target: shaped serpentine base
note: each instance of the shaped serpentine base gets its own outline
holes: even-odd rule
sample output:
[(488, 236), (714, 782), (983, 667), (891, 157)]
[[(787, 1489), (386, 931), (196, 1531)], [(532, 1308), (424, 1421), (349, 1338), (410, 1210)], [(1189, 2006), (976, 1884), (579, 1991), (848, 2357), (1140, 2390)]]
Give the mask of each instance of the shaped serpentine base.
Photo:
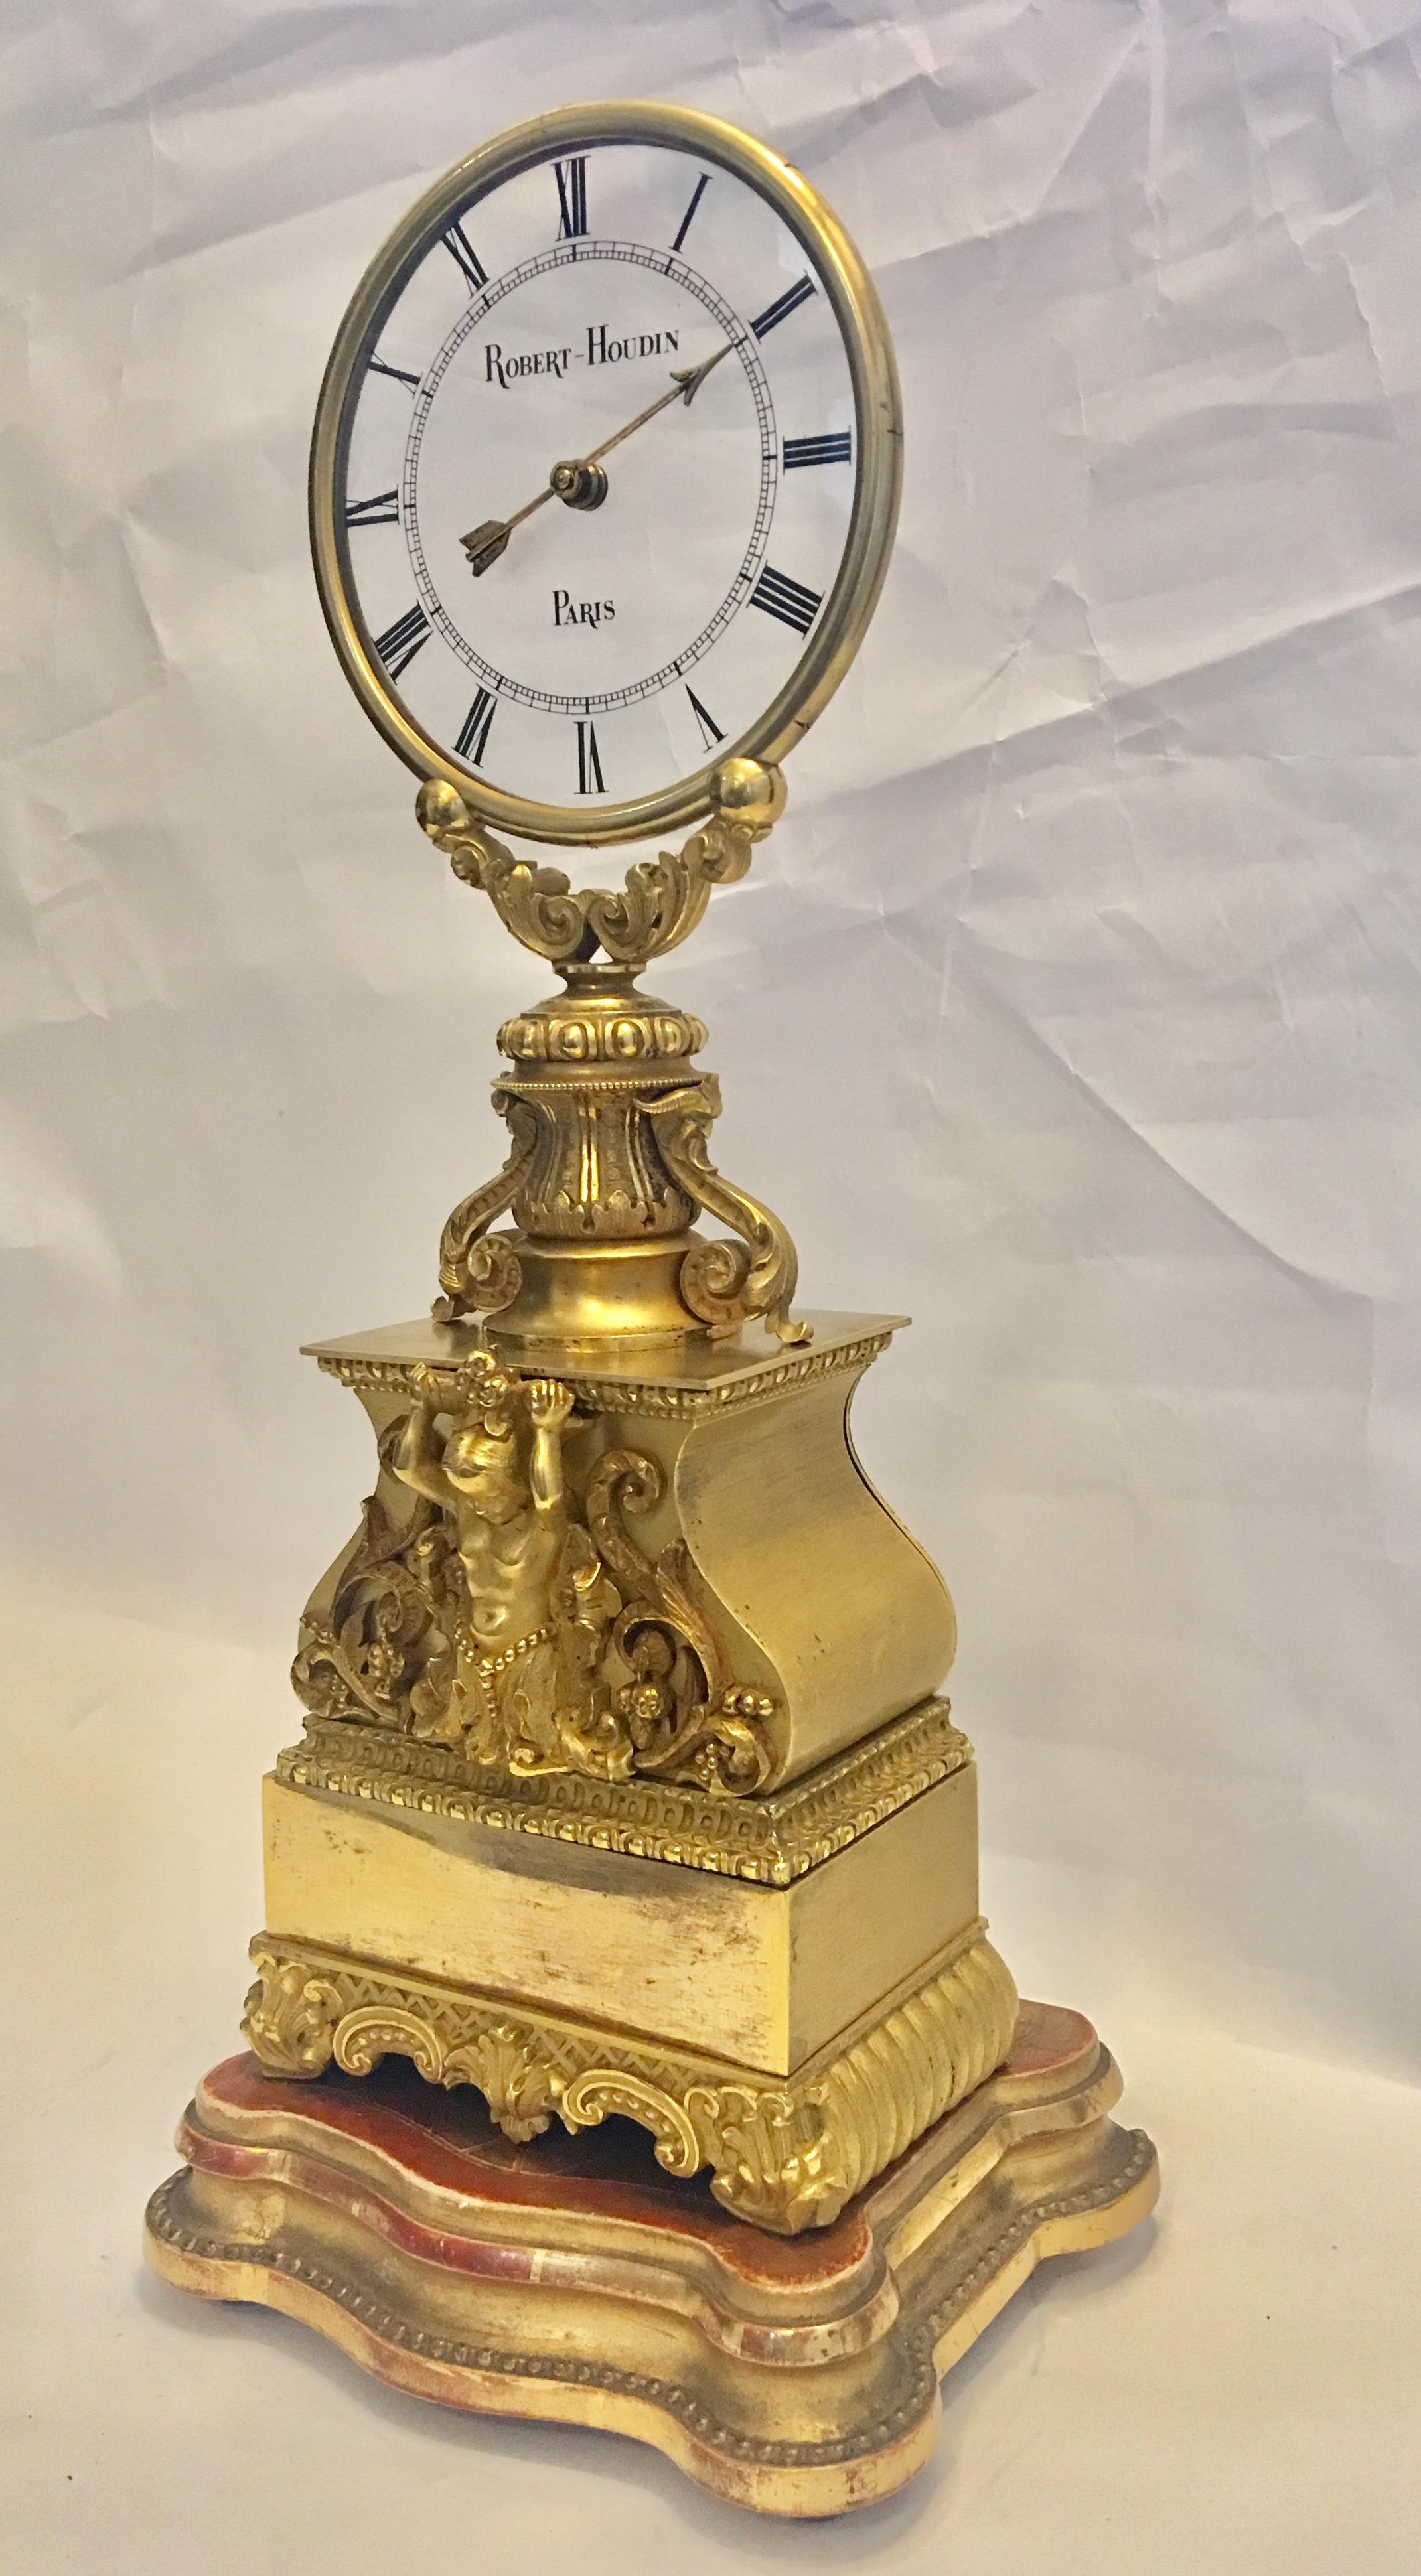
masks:
[(178, 2131), (182, 2169), (154, 2195), (147, 2215), (146, 2258), (163, 2280), (204, 2297), (267, 2304), (307, 2324), (392, 2387), (469, 2412), (597, 2427), (652, 2443), (715, 2494), (769, 2514), (819, 2517), (878, 2500), (902, 2486), (929, 2457), (938, 2432), (938, 2382), (1045, 2256), (1099, 2247), (1139, 2223), (1157, 2197), (1157, 2167), (1149, 2140), (1110, 2121), (1120, 2079), (1089, 2024), (1071, 2011), (1024, 2004), (1009, 2059), (826, 2228), (790, 2244), (738, 2223), (701, 2186), (668, 2180), (634, 2130), (612, 2125), (518, 2144), (493, 2127), (469, 2092), (440, 2093), (396, 2060), (360, 2080), (333, 2073), (314, 2086), (272, 2082), (249, 2056), (231, 2059), (204, 2080)]

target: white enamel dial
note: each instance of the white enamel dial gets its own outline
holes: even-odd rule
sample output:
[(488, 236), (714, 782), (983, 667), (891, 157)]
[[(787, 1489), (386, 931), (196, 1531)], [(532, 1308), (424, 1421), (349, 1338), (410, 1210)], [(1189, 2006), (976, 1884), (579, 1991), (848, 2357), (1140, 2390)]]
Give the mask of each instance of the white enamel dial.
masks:
[(792, 739), (796, 675), (822, 672), (846, 595), (864, 616), (864, 364), (836, 262), (761, 150), (734, 137), (744, 167), (718, 156), (710, 120), (631, 110), (672, 132), (577, 135), (429, 199), (427, 220), (402, 228), (340, 367), (324, 477), (313, 467), (313, 523), (332, 631), (358, 654), (404, 756), (474, 788), (484, 808), (540, 837), (616, 838), (695, 800), (694, 782), (723, 758), (762, 742), (769, 709)]

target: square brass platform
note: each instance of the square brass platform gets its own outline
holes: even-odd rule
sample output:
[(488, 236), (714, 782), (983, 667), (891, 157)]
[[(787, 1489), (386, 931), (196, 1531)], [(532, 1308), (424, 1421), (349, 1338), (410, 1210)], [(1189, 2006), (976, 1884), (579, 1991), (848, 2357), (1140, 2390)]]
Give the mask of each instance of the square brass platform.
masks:
[(208, 2297), (265, 2303), (309, 2324), (393, 2387), (472, 2412), (578, 2423), (651, 2442), (716, 2494), (765, 2512), (827, 2516), (890, 2495), (924, 2463), (936, 2438), (939, 2380), (1046, 2255), (1096, 2247), (1126, 2232), (1153, 2207), (1158, 2175), (1150, 2141), (1110, 2121), (1120, 2079), (1090, 2025), (1075, 2012), (1024, 2003), (1011, 2056), (827, 2228), (789, 2241), (728, 2216), (703, 2185), (659, 2174), (645, 2140), (624, 2124), (518, 2146), (499, 2134), (469, 2090), (446, 2095), (393, 2063), (356, 2082), (333, 2071), (305, 2086), (270, 2081), (249, 2056), (228, 2060), (204, 2081), (177, 2134), (184, 2167), (155, 2194), (147, 2216), (146, 2257), (163, 2279)]
[(381, 1775), (365, 1773), (366, 1794), (323, 1791), (274, 1776), (265, 1781), (266, 1935), (279, 1944), (310, 1944), (601, 2024), (784, 2077), (899, 1990), (978, 1921), (976, 1771), (969, 1757), (918, 1797), (784, 1888), (485, 1823), (443, 1811), (376, 1803)]

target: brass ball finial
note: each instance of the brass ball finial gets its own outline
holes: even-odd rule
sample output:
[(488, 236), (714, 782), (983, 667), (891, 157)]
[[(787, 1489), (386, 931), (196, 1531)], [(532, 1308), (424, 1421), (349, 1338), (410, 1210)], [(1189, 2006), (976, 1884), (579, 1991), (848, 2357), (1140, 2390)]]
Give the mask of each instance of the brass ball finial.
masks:
[(787, 795), (782, 771), (746, 758), (732, 758), (722, 763), (712, 774), (708, 783), (714, 811), (748, 830), (754, 840), (763, 837), (782, 813)]
[(464, 800), (455, 787), (446, 780), (435, 777), (424, 781), (418, 792), (416, 808), (418, 823), (432, 839), (445, 830), (456, 831), (464, 829), (470, 822), (469, 812)]

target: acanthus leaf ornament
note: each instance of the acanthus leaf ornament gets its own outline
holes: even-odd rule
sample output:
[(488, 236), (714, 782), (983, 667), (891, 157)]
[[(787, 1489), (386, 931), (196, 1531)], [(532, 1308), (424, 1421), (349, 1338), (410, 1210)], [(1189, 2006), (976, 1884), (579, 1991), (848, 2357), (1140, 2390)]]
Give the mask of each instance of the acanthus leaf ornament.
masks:
[(422, 1501), (402, 1528), (394, 1527), (377, 1493), (363, 1502), (361, 1531), (344, 1561), (328, 1615), (302, 1618), (291, 1676), (293, 1688), (312, 1717), (337, 1720), (354, 1718), (440, 1740), (449, 1619), (451, 1542), (433, 1506)]
[[(788, 1347), (807, 1344), (811, 1329), (789, 1313), (799, 1273), (794, 1243), (780, 1219), (715, 1168), (706, 1140), (722, 1103), (717, 1079), (690, 1062), (706, 1035), (701, 1022), (642, 993), (628, 968), (579, 960), (563, 969), (567, 992), (504, 1024), (499, 1041), (516, 1066), (495, 1085), (492, 1099), (513, 1133), (514, 1150), (498, 1175), (459, 1204), (445, 1226), (440, 1251), (440, 1321), (478, 1312), (495, 1317), (494, 1333), (515, 1342), (559, 1333), (543, 1316), (550, 1249), (563, 1243), (640, 1249), (659, 1278), (660, 1303), (637, 1322), (664, 1337), (725, 1339), (758, 1320)], [(700, 1212), (734, 1228), (738, 1241), (701, 1238), (687, 1231)], [(520, 1231), (514, 1236), (491, 1234), (490, 1225), (509, 1208)]]
[(488, 894), (506, 928), (534, 953), (557, 962), (591, 954), (596, 942), (587, 925), (585, 899), (572, 896), (568, 877), (560, 870), (523, 861), (473, 818), (458, 791), (446, 781), (430, 780), (420, 789), (415, 810), (422, 829), (450, 858), (454, 876)]
[(630, 865), (621, 891), (597, 888), (574, 894), (564, 871), (521, 860), (472, 814), (461, 793), (447, 780), (432, 777), (420, 789), (415, 810), (422, 829), (450, 858), (455, 876), (487, 894), (504, 924), (523, 945), (557, 965), (588, 960), (599, 947), (616, 964), (639, 968), (684, 941), (701, 922), (713, 887), (740, 882), (749, 867), (754, 844), (768, 833), (784, 806), (782, 773), (749, 761), (724, 763), (710, 780), (711, 814), (678, 850)]
[(492, 2118), (508, 2138), (521, 2145), (548, 2130), (555, 2105), (555, 2086), (547, 2068), (539, 2060), (533, 2043), (504, 2021), (477, 2033), (465, 2046), (447, 2052), (439, 2078), (447, 2088), (463, 2081), (472, 2084), (484, 2095)]
[(251, 1944), (255, 1978), (243, 2029), (265, 2071), (308, 2080), (333, 2062), (347, 2073), (369, 2075), (386, 2054), (407, 2056), (431, 2083), (475, 2086), (506, 2135), (523, 2142), (557, 2118), (570, 2133), (621, 2116), (649, 2130), (662, 2168), (684, 2178), (709, 2165), (712, 2195), (735, 2216), (782, 2236), (824, 2226), (919, 2133), (975, 2089), (1004, 2057), (1017, 2018), (1016, 1987), (978, 1922), (923, 1972), (873, 2029), (830, 2046), (787, 2081), (740, 2071), (729, 2081), (715, 2061), (629, 2032), (617, 2032), (533, 2005), (509, 2002), (268, 1932)]
[(739, 2083), (715, 2088), (694, 2088), (687, 2103), (719, 2145), (720, 2161), (711, 2183), (712, 2195), (735, 2216), (765, 2228), (795, 2235), (807, 2226), (832, 2224), (848, 2195), (842, 2166), (834, 2151), (835, 2141), (825, 2131), (823, 2084), (796, 2096), (787, 2090), (763, 2090)]
[(269, 2073), (305, 2080), (320, 2074), (330, 2061), (333, 2031), (342, 2011), (339, 1989), (298, 1958), (279, 1955), (254, 1942), (250, 1954), (257, 1976), (246, 1996), (242, 2028), (253, 2049)]
[(536, 1121), (517, 1098), (495, 1093), (495, 1105), (508, 1120), (514, 1147), (498, 1175), (461, 1201), (446, 1222), (440, 1241), (439, 1274), (441, 1294), (432, 1311), (444, 1321), (467, 1312), (492, 1312), (514, 1302), (522, 1281), (516, 1256), (504, 1238), (490, 1236), (489, 1227), (511, 1207), (531, 1172), (537, 1140)]
[(799, 1346), (812, 1339), (812, 1328), (788, 1314), (798, 1279), (797, 1253), (786, 1227), (767, 1209), (722, 1176), (710, 1160), (707, 1138), (722, 1105), (716, 1076), (704, 1075), (683, 1090), (649, 1096), (642, 1105), (655, 1124), (662, 1156), (672, 1177), (700, 1209), (737, 1229), (741, 1244), (714, 1240), (693, 1242), (683, 1261), (678, 1285), (689, 1309), (708, 1324), (713, 1339), (733, 1333), (746, 1321), (760, 1318), (784, 1345)]

